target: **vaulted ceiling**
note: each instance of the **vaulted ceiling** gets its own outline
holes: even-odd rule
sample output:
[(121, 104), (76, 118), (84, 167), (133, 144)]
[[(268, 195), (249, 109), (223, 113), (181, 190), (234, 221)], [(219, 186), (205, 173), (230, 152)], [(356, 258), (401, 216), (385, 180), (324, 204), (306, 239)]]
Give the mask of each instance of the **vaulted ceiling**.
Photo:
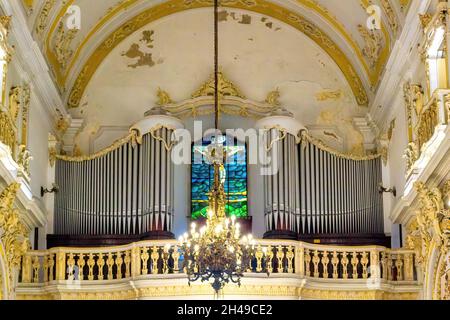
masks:
[[(212, 70), (212, 0), (21, 0), (28, 17), (29, 26), (50, 66), (56, 84), (73, 115), (90, 118), (91, 126), (107, 113), (116, 112), (117, 119), (104, 119), (100, 125), (123, 125), (134, 119), (158, 100), (156, 88), (160, 87), (169, 92), (174, 100), (184, 100), (208, 78)], [(401, 30), (408, 7), (409, 0), (222, 0), (220, 17), (221, 65), (225, 74), (244, 91), (246, 96), (256, 101), (264, 100), (265, 93), (276, 88), (280, 90), (282, 104), (289, 105), (298, 117), (307, 118), (309, 123), (328, 122), (331, 113), (345, 114), (345, 122), (353, 116), (362, 115), (374, 94), (393, 45)], [(378, 13), (371, 11), (374, 4), (381, 10), (381, 29), (373, 32), (367, 28), (367, 20)], [(80, 9), (80, 29), (69, 30), (67, 23), (75, 12)], [(136, 108), (136, 114), (124, 112), (131, 108)]]

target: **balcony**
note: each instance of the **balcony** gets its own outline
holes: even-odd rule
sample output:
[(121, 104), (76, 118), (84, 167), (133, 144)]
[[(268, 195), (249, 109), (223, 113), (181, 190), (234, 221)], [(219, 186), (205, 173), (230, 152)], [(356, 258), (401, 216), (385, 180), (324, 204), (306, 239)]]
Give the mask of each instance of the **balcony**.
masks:
[[(393, 250), (378, 246), (351, 247), (318, 245), (294, 241), (258, 240), (255, 256), (243, 278), (241, 287), (234, 285), (226, 285), (223, 294), (224, 299), (280, 299), (419, 299), (421, 292), (417, 279), (421, 279), (413, 250)], [(189, 285), (183, 270), (183, 259), (174, 240), (163, 241), (145, 241), (123, 246), (104, 248), (55, 248), (44, 251), (30, 251), (23, 257), (16, 295), (18, 299), (148, 299), (154, 298), (179, 299), (213, 299), (214, 291), (208, 283), (197, 283)]]

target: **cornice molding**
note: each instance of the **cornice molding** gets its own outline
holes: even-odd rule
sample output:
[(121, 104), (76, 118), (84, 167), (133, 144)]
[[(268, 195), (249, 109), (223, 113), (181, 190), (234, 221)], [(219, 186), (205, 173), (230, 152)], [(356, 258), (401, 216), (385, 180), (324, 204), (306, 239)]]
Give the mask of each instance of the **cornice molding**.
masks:
[(21, 212), (27, 213), (22, 217), (24, 222), (30, 229), (38, 226), (43, 227), (47, 222), (46, 211), (42, 202), (33, 196), (30, 186), (24, 179), (19, 176), (20, 169), (17, 164), (12, 158), (8, 148), (4, 144), (0, 142), (0, 183), (4, 182), (5, 185), (10, 185), (14, 183), (19, 183), (21, 186), (17, 193), (17, 201), (20, 206)]
[(419, 55), (415, 56), (412, 49), (416, 47), (423, 35), (423, 31), (420, 24), (418, 14), (426, 11), (431, 4), (432, 0), (412, 0), (404, 25), (408, 27), (403, 28), (400, 36), (397, 40), (392, 51), (389, 59), (385, 68), (385, 72), (381, 79), (378, 89), (369, 109), (372, 117), (382, 132), (386, 130), (389, 123), (389, 117), (395, 110), (393, 108), (395, 99), (399, 92), (402, 92), (402, 85), (410, 73), (414, 73), (415, 70), (410, 70), (417, 68), (418, 64), (410, 65), (412, 61), (420, 61)]
[[(450, 166), (450, 140), (446, 139), (429, 160), (425, 168), (419, 174), (414, 181), (420, 181), (431, 187), (437, 187), (444, 181), (450, 179), (450, 174), (448, 169)], [(415, 188), (411, 188), (407, 193), (402, 196), (393, 209), (390, 215), (390, 218), (393, 223), (406, 225), (414, 215), (415, 210), (418, 205), (418, 194)], [(447, 130), (442, 134), (447, 137), (450, 133), (450, 126), (447, 126)]]
[[(56, 120), (59, 114), (67, 115), (66, 109), (56, 86), (52, 79), (49, 68), (43, 55), (38, 45), (33, 38), (28, 27), (21, 3), (18, 1), (0, 0), (0, 6), (6, 14), (13, 16), (10, 39), (15, 43), (15, 53), (13, 57), (13, 63), (17, 63), (23, 71), (27, 74), (32, 86), (34, 90), (34, 95), (39, 98), (39, 104), (44, 110), (53, 129), (56, 127)], [(56, 110), (59, 109), (60, 113)]]

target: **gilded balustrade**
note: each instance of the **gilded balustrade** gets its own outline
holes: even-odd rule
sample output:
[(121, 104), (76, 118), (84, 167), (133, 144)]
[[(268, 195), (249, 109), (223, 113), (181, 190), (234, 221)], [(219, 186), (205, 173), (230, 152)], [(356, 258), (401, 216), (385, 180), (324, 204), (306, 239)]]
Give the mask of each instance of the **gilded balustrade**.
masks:
[(407, 171), (410, 172), (416, 162), (425, 151), (427, 147), (427, 143), (431, 141), (436, 132), (437, 128), (448, 125), (450, 120), (450, 89), (437, 89), (430, 98), (427, 103), (423, 104), (423, 93), (420, 86), (407, 84), (405, 87), (405, 97), (407, 113), (408, 136), (409, 142), (408, 146), (405, 152), (404, 156), (407, 161)]
[[(37, 283), (46, 283), (54, 281), (85, 281), (116, 280), (184, 273), (183, 266), (183, 258), (175, 241), (145, 241), (123, 246), (107, 248), (56, 248), (44, 251), (31, 251), (23, 257), (22, 262), (21, 274), (19, 281), (24, 284)], [(288, 274), (321, 279), (339, 279), (343, 280), (362, 279), (368, 279), (375, 276), (388, 281), (416, 281), (416, 275), (414, 250), (393, 250), (378, 246), (352, 247), (325, 246), (292, 241), (257, 240), (255, 256), (251, 264), (247, 268), (247, 273)]]

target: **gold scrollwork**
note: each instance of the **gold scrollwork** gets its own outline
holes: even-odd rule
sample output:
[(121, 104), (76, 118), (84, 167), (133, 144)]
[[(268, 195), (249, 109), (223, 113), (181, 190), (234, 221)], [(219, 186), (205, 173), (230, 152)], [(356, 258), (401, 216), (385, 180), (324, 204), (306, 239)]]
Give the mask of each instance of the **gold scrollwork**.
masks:
[[(418, 262), (422, 267), (424, 280), (425, 290), (431, 290), (433, 299), (437, 299), (441, 298), (440, 294), (442, 274), (446, 271), (443, 267), (446, 258), (449, 253), (450, 236), (450, 209), (446, 206), (446, 202), (450, 196), (450, 179), (440, 188), (429, 188), (422, 182), (416, 182), (414, 186), (418, 194), (419, 206), (415, 216), (407, 226), (407, 246), (415, 251), (418, 258)], [(427, 279), (431, 279), (433, 288), (429, 288)], [(435, 253), (437, 253), (437, 259), (432, 259)]]
[(350, 154), (343, 153), (336, 150), (327, 145), (320, 140), (313, 137), (308, 134), (306, 130), (301, 130), (298, 135), (298, 142), (303, 144), (310, 143), (322, 150), (330, 153), (337, 157), (349, 160), (360, 161), (367, 161), (376, 159), (382, 156), (380, 153), (362, 156), (358, 155)]
[(173, 141), (168, 142), (161, 136), (157, 135), (157, 132), (164, 128), (168, 130), (173, 132), (176, 129), (165, 125), (158, 124), (160, 125), (158, 125), (154, 127), (149, 131), (152, 137), (156, 140), (162, 142), (164, 146), (167, 151), (170, 151), (177, 142), (176, 140), (171, 140)]
[(18, 210), (14, 208), (14, 202), (16, 198), (18, 190), (20, 189), (20, 184), (14, 183), (5, 188), (0, 195), (0, 240), (3, 245), (6, 260), (9, 286), (8, 287), (9, 291), (12, 291), (15, 275), (17, 270), (20, 265), (22, 256), (30, 249), (30, 245), (28, 237), (29, 230), (21, 220)]
[(270, 152), (272, 149), (275, 143), (282, 141), (286, 138), (287, 134), (287, 132), (285, 129), (278, 125), (274, 125), (276, 126), (268, 126), (264, 127), (264, 131), (268, 132), (275, 129), (276, 130), (279, 132), (278, 136), (270, 141), (268, 145), (268, 146), (265, 147), (266, 152)]
[(56, 159), (64, 161), (73, 162), (79, 162), (88, 161), (100, 158), (113, 151), (117, 149), (125, 144), (130, 142), (132, 145), (141, 144), (142, 142), (142, 137), (137, 129), (132, 128), (127, 136), (114, 142), (112, 145), (96, 153), (91, 155), (73, 156), (60, 155), (56, 155)]

